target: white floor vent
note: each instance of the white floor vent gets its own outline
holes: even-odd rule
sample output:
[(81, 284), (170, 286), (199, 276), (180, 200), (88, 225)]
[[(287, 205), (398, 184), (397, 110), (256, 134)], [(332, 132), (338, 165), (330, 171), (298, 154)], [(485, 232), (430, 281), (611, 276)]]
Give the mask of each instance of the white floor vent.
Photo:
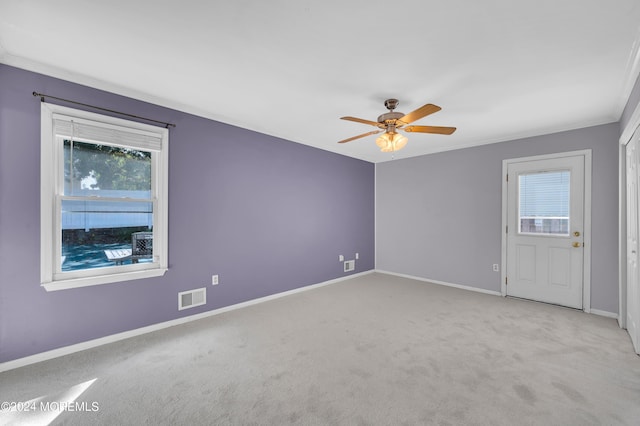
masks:
[(348, 272), (356, 270), (355, 269), (355, 260), (349, 260), (344, 262), (344, 272)]
[(183, 292), (178, 292), (178, 309), (181, 310), (198, 306), (206, 304), (206, 288), (201, 288), (199, 289), (191, 290)]

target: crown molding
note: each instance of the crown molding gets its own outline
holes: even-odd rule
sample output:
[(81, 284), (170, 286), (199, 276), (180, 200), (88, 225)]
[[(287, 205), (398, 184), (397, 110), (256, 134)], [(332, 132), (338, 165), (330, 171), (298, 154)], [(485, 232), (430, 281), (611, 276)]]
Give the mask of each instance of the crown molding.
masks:
[(637, 30), (636, 34), (627, 63), (619, 100), (616, 106), (616, 116), (620, 118), (627, 104), (634, 87), (640, 75), (640, 25)]

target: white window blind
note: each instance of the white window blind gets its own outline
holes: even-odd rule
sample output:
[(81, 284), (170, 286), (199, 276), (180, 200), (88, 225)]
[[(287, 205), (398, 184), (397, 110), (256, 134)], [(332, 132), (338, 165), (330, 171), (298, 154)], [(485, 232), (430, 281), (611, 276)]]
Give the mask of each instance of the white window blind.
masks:
[(67, 116), (59, 114), (53, 114), (53, 125), (55, 134), (67, 138), (108, 145), (124, 146), (142, 150), (159, 152), (162, 148), (162, 134), (148, 131), (120, 126), (101, 122), (99, 126), (94, 125), (91, 121), (80, 118)]
[(570, 174), (569, 170), (552, 172), (539, 173), (520, 176), (519, 186), (520, 196), (520, 216), (533, 218), (538, 217), (560, 217), (564, 218), (569, 217), (569, 206)]

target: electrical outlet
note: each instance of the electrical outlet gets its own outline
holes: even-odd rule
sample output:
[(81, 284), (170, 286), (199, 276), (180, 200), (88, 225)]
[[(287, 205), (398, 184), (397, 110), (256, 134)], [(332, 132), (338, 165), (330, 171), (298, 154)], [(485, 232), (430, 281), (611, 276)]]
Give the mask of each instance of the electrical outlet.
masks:
[(499, 264), (493, 264), (493, 271), (495, 272), (499, 272)]
[(212, 275), (212, 285), (218, 285), (219, 283), (219, 276), (217, 275)]
[(355, 259), (358, 260), (359, 258), (359, 253), (355, 253)]
[(340, 262), (344, 262), (344, 257), (343, 255), (339, 255), (339, 260)]

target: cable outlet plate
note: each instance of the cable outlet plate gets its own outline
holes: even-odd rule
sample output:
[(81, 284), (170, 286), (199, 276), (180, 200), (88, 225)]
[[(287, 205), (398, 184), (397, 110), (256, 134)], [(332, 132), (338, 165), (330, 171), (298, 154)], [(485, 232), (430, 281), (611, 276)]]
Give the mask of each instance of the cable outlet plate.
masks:
[(218, 285), (219, 283), (219, 276), (217, 275), (212, 275), (212, 285)]

